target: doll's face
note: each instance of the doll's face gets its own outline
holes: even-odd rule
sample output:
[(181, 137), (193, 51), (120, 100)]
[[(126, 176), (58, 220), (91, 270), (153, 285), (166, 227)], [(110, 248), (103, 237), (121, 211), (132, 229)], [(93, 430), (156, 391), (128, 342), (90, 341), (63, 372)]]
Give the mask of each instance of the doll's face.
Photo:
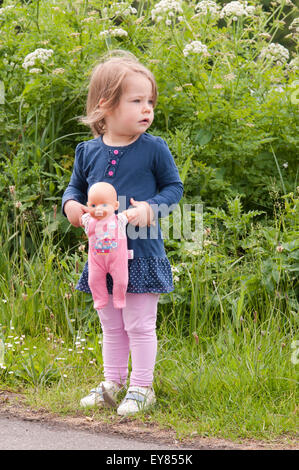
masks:
[(102, 220), (106, 217), (110, 216), (118, 209), (119, 205), (117, 198), (116, 192), (112, 186), (104, 183), (97, 183), (91, 187), (90, 191), (88, 195), (88, 203), (89, 211), (90, 215), (98, 220)]

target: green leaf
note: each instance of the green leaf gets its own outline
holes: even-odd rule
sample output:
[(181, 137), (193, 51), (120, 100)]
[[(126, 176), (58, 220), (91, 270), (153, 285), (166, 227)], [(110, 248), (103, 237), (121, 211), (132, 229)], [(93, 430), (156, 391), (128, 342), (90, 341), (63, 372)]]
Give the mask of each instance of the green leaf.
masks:
[(212, 134), (209, 130), (203, 129), (201, 129), (197, 134), (195, 138), (195, 142), (199, 144), (201, 146), (203, 146), (210, 142), (210, 139), (211, 141), (213, 135)]

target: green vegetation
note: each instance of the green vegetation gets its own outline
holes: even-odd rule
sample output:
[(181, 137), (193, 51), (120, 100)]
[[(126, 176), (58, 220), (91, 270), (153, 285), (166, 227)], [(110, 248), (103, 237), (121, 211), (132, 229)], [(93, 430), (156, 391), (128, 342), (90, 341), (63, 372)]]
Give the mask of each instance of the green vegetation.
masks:
[[(279, 2), (263, 7), (261, 2), (249, 1), (247, 10), (234, 19), (219, 1), (217, 10), (204, 11), (205, 2), (179, 2), (181, 10), (155, 11), (159, 2), (58, 1), (4, 2), (0, 10), (0, 116), (0, 195), (1, 207), (0, 232), (0, 386), (22, 390), (34, 406), (40, 405), (61, 413), (77, 413), (79, 398), (103, 378), (100, 325), (90, 297), (74, 290), (85, 262), (87, 242), (82, 230), (70, 227), (60, 210), (61, 197), (70, 177), (76, 143), (92, 137), (87, 128), (77, 122), (83, 116), (89, 72), (101, 54), (116, 48), (131, 51), (154, 72), (158, 84), (159, 96), (152, 133), (163, 137), (169, 144), (185, 184), (184, 204), (203, 204), (203, 237), (194, 234), (194, 241), (171, 237), (166, 240), (166, 249), (173, 268), (175, 291), (160, 298), (158, 324), (159, 346), (154, 387), (158, 398), (157, 404), (149, 414), (137, 416), (176, 429), (179, 436), (197, 434), (236, 438), (245, 437), (273, 438), (283, 434), (295, 435), (298, 397), (298, 300), (299, 296), (298, 161), (298, 10), (289, 2)], [(176, 221), (173, 214), (162, 226), (174, 234)], [(288, 29), (283, 49), (276, 44), (283, 28)], [(111, 411), (97, 412), (98, 419), (109, 419)]]

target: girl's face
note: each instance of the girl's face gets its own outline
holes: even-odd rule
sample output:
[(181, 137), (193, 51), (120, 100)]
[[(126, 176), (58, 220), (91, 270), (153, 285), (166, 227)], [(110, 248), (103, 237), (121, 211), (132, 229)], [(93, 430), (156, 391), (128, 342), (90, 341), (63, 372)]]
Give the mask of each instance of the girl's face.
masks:
[(112, 111), (108, 111), (105, 117), (106, 130), (105, 134), (109, 141), (119, 141), (123, 140), (125, 142), (131, 140), (133, 136), (136, 138), (148, 129), (152, 123), (154, 117), (152, 84), (148, 78), (141, 73), (136, 72), (132, 72), (123, 80), (123, 91), (118, 106)]

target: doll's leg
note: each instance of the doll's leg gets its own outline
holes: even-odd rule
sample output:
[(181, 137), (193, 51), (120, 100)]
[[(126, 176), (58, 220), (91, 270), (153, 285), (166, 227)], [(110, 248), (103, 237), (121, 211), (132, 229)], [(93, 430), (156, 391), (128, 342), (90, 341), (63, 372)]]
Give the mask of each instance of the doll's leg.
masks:
[(125, 251), (125, 256), (116, 257), (111, 261), (109, 266), (111, 275), (113, 279), (113, 304), (115, 308), (124, 308), (126, 305), (126, 297), (128, 282), (128, 269), (127, 248)]
[(97, 310), (107, 305), (108, 301), (108, 294), (106, 282), (106, 270), (103, 265), (103, 267), (96, 265), (98, 266), (89, 266), (88, 278), (88, 282), (92, 295), (94, 302), (94, 308)]
[(119, 384), (125, 384), (127, 379), (128, 371), (129, 345), (129, 339), (124, 327), (122, 315), (122, 310), (114, 308), (113, 303), (112, 296), (109, 295), (107, 306), (97, 311), (98, 312), (103, 332), (103, 344), (102, 349), (105, 381), (112, 381)]
[(127, 267), (123, 270), (114, 270), (111, 274), (111, 275), (113, 279), (113, 304), (115, 308), (124, 308), (126, 305), (126, 297), (128, 282), (128, 269)]
[(128, 293), (126, 297), (126, 308), (123, 309), (123, 317), (125, 328), (129, 338), (132, 364), (132, 371), (130, 381), (130, 386), (136, 386), (147, 387), (152, 385), (157, 349), (156, 324), (157, 308), (159, 294), (153, 294), (149, 293), (143, 294), (136, 294)]

